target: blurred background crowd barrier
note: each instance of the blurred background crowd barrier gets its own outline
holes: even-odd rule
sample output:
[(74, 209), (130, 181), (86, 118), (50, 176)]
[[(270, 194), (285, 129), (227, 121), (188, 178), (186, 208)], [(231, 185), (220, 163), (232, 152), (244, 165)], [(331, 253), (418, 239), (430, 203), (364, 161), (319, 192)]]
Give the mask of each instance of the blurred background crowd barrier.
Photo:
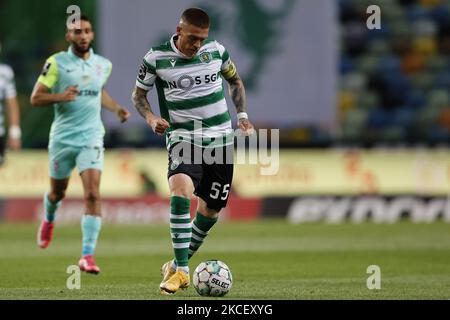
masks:
[[(48, 133), (53, 117), (53, 108), (31, 108), (29, 96), (46, 58), (55, 52), (68, 49), (64, 38), (66, 7), (75, 3), (92, 19), (96, 37), (93, 49), (113, 61), (113, 71), (107, 87), (112, 96), (133, 113), (130, 121), (121, 126), (107, 110), (103, 116), (107, 132), (105, 138), (106, 154), (102, 190), (106, 221), (121, 223), (168, 221), (168, 192), (166, 179), (167, 157), (163, 139), (153, 134), (131, 105), (130, 96), (141, 59), (151, 46), (167, 40), (173, 34), (181, 12), (190, 5), (202, 7), (210, 13), (212, 19), (211, 36), (227, 47), (247, 88), (249, 114), (257, 128), (280, 129), (280, 164), (278, 174), (271, 176), (260, 176), (259, 165), (237, 165), (229, 205), (222, 215), (223, 219), (252, 219), (260, 217), (286, 217), (290, 222), (323, 221), (331, 222), (354, 221), (394, 222), (406, 217), (420, 223), (440, 219), (450, 222), (450, 203), (447, 199), (450, 189), (450, 58), (450, 0), (240, 0), (222, 1), (204, 0), (183, 2), (135, 0), (128, 2), (116, 0), (80, 1), (53, 0), (49, 1), (0, 0), (0, 40), (2, 44), (1, 61), (14, 68), (20, 105), (24, 150), (7, 153), (7, 163), (0, 169), (0, 221), (35, 221), (42, 213), (41, 199), (48, 186), (47, 152)], [(69, 222), (77, 220), (83, 209), (80, 181), (75, 171), (60, 220)], [(381, 29), (369, 30), (366, 25), (368, 6), (374, 4), (381, 8)], [(156, 92), (150, 92), (150, 101), (157, 111)], [(235, 116), (234, 107), (229, 100), (230, 113)]]

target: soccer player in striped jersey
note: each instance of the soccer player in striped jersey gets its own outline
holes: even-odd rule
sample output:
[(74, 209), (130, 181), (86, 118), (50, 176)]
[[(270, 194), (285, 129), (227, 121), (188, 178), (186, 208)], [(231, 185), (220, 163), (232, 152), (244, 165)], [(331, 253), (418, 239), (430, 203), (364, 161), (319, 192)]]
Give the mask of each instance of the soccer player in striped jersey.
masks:
[[(3, 163), (4, 159), (4, 154), (6, 146), (13, 150), (21, 149), (21, 137), (19, 105), (17, 99), (17, 95), (14, 80), (14, 73), (11, 67), (5, 64), (0, 64), (0, 167)], [(4, 117), (5, 111), (6, 112), (9, 127), (7, 137), (7, 141), (5, 138), (6, 134)], [(6, 110), (4, 110), (4, 105), (6, 106)]]
[[(163, 279), (160, 285), (160, 294), (173, 294), (180, 288), (187, 288), (190, 283), (188, 260), (198, 249), (212, 227), (217, 222), (219, 211), (226, 206), (233, 176), (233, 166), (232, 157), (234, 137), (231, 120), (224, 94), (222, 78), (229, 82), (229, 92), (238, 114), (238, 125), (243, 134), (251, 134), (253, 129), (246, 112), (246, 100), (244, 86), (226, 49), (216, 41), (208, 39), (210, 20), (206, 12), (198, 8), (189, 8), (183, 12), (175, 34), (164, 44), (151, 48), (145, 56), (138, 75), (132, 97), (133, 102), (137, 110), (156, 134), (165, 135), (169, 153), (168, 180), (171, 195), (170, 230), (175, 258), (162, 266)], [(156, 116), (152, 111), (146, 95), (155, 85), (157, 91), (161, 117)], [(190, 199), (195, 194), (198, 198), (198, 206), (194, 221), (190, 220)], [(215, 162), (207, 161), (206, 155), (213, 155)], [(196, 161), (198, 154), (201, 161)]]
[(37, 238), (39, 247), (44, 248), (48, 247), (52, 239), (55, 218), (66, 192), (73, 169), (77, 167), (84, 188), (85, 211), (81, 220), (82, 236), (82, 250), (79, 265), (80, 269), (88, 273), (98, 274), (100, 270), (93, 257), (101, 227), (101, 206), (99, 189), (104, 156), (103, 138), (105, 131), (101, 118), (101, 107), (103, 106), (116, 114), (120, 122), (125, 122), (129, 116), (129, 112), (112, 99), (104, 87), (111, 73), (112, 63), (107, 59), (94, 53), (91, 47), (94, 35), (90, 21), (88, 17), (81, 15), (79, 26), (72, 23), (68, 25), (66, 39), (70, 44), (68, 50), (57, 53), (48, 58), (36, 83), (30, 99), (33, 106), (42, 107), (53, 105), (55, 114), (50, 133), (49, 144), (49, 157), (50, 191), (43, 196), (43, 205), (45, 212), (44, 218), (39, 228)]

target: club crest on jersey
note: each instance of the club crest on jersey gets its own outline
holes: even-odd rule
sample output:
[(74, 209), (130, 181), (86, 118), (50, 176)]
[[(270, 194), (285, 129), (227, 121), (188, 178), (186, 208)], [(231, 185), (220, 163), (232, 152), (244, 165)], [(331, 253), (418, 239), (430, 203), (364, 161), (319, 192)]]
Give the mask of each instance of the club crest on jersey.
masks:
[(208, 63), (212, 60), (212, 56), (210, 52), (203, 52), (205, 53), (201, 53), (199, 59), (200, 57), (200, 61), (204, 63)]
[(82, 78), (82, 83), (85, 85), (89, 84), (91, 80), (91, 77), (88, 75), (83, 75)]

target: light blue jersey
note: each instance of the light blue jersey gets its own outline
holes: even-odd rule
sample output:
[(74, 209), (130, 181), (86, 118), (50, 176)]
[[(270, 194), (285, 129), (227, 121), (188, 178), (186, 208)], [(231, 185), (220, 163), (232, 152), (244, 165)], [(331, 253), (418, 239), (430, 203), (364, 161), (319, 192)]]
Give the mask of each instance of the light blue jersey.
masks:
[[(17, 97), (14, 79), (14, 75), (13, 70), (9, 66), (4, 64), (0, 64), (0, 137), (5, 136), (4, 119), (4, 108), (3, 106), (4, 100), (13, 98)], [(0, 155), (0, 164), (1, 162), (1, 153)]]
[(65, 91), (67, 87), (76, 85), (80, 92), (74, 101), (66, 102), (62, 102), (54, 104), (55, 114), (50, 133), (49, 146), (55, 143), (79, 147), (84, 146), (98, 146), (103, 144), (103, 139), (105, 131), (101, 118), (101, 92), (112, 70), (112, 63), (107, 59), (94, 53), (91, 48), (89, 58), (85, 60), (75, 55), (70, 48), (65, 52), (60, 52), (51, 56), (46, 62), (38, 81), (50, 89), (52, 93), (61, 93)]
[(104, 157), (103, 139), (105, 132), (101, 117), (101, 100), (102, 90), (112, 70), (112, 63), (105, 58), (95, 54), (91, 48), (89, 58), (85, 60), (75, 55), (70, 46), (67, 52), (60, 52), (51, 56), (46, 62), (38, 81), (50, 89), (51, 93), (62, 93), (70, 86), (77, 86), (79, 93), (74, 101), (54, 103), (54, 120), (51, 127), (49, 143), (49, 170), (51, 178), (64, 179), (69, 177), (74, 167), (78, 168), (79, 174), (87, 169), (102, 170)]

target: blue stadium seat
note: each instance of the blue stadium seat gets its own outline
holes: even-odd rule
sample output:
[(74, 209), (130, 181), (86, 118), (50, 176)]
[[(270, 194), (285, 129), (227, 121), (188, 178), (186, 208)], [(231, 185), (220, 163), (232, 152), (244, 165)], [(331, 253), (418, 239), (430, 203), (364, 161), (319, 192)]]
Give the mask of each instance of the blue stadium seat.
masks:
[(422, 6), (419, 4), (415, 4), (407, 9), (407, 13), (406, 15), (409, 21), (410, 22), (414, 22), (421, 19), (429, 19), (430, 17), (430, 11), (426, 8)]
[(416, 109), (423, 107), (425, 104), (426, 100), (425, 96), (422, 91), (413, 89), (407, 92), (405, 101), (405, 105), (407, 108)]
[(430, 18), (434, 20), (437, 24), (442, 25), (450, 23), (450, 10), (447, 3), (447, 5), (443, 4), (442, 4), (431, 9), (429, 14)]
[(393, 111), (393, 119), (394, 125), (399, 126), (403, 128), (408, 128), (413, 124), (415, 111), (407, 107), (402, 107)]
[(450, 89), (450, 72), (448, 71), (443, 71), (437, 75), (435, 80), (434, 87), (438, 89)]
[(392, 34), (392, 32), (388, 23), (387, 22), (383, 22), (380, 27), (382, 27), (379, 29), (375, 29), (371, 30), (368, 34), (368, 38), (369, 40), (373, 41), (377, 39), (388, 39)]
[(378, 129), (383, 128), (385, 128), (389, 126), (393, 123), (391, 115), (386, 111), (380, 108), (379, 109), (375, 109), (370, 111), (369, 115), (368, 124), (370, 127)]
[(385, 73), (391, 73), (389, 72), (399, 73), (400, 71), (401, 66), (401, 62), (399, 58), (397, 56), (388, 54), (381, 57), (380, 58), (378, 64), (378, 68), (380, 72)]
[(404, 95), (411, 88), (411, 84), (409, 78), (404, 74), (400, 72), (393, 72), (389, 73), (385, 72), (383, 75), (386, 84), (389, 91), (396, 91), (400, 94)]
[(437, 126), (433, 126), (428, 129), (427, 136), (428, 140), (432, 141), (433, 142), (448, 142), (450, 138), (450, 133), (444, 128)]
[(351, 59), (347, 56), (343, 54), (340, 59), (340, 70), (339, 70), (341, 75), (344, 75), (350, 72), (354, 71), (355, 67), (353, 60)]

